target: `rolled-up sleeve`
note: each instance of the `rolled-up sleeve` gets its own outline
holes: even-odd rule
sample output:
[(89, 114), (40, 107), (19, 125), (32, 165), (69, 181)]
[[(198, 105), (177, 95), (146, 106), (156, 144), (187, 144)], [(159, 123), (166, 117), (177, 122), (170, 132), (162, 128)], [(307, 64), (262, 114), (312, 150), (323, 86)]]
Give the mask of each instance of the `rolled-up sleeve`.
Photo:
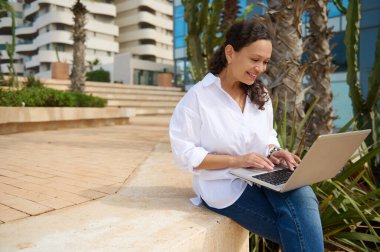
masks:
[(169, 132), (171, 147), (175, 162), (177, 167), (186, 171), (191, 172), (196, 174), (198, 172), (194, 171), (194, 167), (199, 166), (208, 153), (204, 148), (200, 147), (200, 138), (201, 120), (199, 115), (194, 111), (187, 107), (180, 105), (175, 108), (175, 110), (171, 119)]

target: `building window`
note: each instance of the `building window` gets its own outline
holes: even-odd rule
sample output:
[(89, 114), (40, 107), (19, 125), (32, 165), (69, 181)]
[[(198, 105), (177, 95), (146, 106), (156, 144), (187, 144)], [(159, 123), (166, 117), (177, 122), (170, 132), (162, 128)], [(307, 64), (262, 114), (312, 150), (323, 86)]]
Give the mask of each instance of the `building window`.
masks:
[(175, 67), (175, 84), (178, 86), (184, 86), (185, 82), (185, 60), (176, 60)]
[(56, 29), (59, 30), (65, 30), (65, 28), (64, 24), (56, 24)]
[(56, 43), (55, 46), (55, 47), (57, 51), (61, 51), (64, 52), (65, 50), (65, 45), (60, 43)]
[(140, 24), (139, 22), (139, 28), (142, 29), (151, 28), (155, 29), (155, 26), (151, 24), (145, 22), (141, 22)]
[(337, 66), (338, 67), (336, 71), (337, 72), (343, 72), (347, 71), (347, 64), (346, 51), (346, 47), (344, 41), (345, 32), (337, 32), (330, 41), (330, 45), (334, 45), (336, 46), (332, 48), (333, 61), (332, 59), (333, 64)]

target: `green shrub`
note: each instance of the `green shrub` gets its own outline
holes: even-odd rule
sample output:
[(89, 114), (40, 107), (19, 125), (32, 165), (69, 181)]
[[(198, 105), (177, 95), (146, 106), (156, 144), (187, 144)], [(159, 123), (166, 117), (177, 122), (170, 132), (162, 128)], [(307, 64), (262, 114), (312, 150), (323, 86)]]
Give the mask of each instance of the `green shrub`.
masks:
[(28, 88), (33, 87), (43, 87), (44, 85), (41, 81), (40, 79), (36, 78), (33, 76), (27, 76), (27, 79), (25, 83), (24, 83), (26, 88), (27, 86)]
[(110, 82), (110, 73), (102, 68), (101, 68), (98, 70), (91, 71), (86, 73), (86, 79), (87, 81), (104, 82)]
[(78, 93), (66, 92), (44, 87), (29, 87), (14, 91), (0, 90), (0, 106), (16, 106), (39, 107), (104, 107), (108, 100), (89, 95)]

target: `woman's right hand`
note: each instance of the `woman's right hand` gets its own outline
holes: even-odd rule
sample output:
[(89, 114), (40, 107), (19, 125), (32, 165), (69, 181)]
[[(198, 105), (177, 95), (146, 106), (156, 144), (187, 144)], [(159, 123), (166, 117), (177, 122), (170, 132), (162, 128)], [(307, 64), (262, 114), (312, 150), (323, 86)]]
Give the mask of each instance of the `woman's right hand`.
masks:
[(240, 164), (238, 165), (239, 167), (254, 168), (265, 169), (269, 170), (273, 170), (274, 164), (267, 158), (257, 153), (251, 152), (253, 153), (251, 153), (244, 155), (238, 157)]

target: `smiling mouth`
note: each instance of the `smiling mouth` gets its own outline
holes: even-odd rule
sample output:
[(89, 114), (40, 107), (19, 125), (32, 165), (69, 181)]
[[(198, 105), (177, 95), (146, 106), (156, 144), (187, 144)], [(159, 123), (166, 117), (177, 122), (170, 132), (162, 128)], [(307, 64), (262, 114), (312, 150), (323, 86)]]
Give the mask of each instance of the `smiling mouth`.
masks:
[(258, 76), (249, 72), (247, 72), (247, 73), (253, 81), (254, 80), (257, 78), (257, 77)]

